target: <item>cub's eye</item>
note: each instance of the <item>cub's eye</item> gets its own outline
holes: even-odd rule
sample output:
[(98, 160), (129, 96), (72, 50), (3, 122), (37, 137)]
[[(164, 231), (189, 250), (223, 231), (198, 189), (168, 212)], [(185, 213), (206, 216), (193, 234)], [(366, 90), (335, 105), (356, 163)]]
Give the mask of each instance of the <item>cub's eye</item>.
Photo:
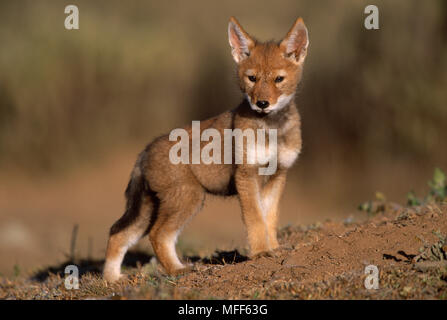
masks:
[(256, 77), (251, 75), (252, 76), (248, 76), (248, 79), (252, 82), (256, 82)]
[(282, 76), (278, 76), (275, 78), (275, 82), (278, 83), (282, 82), (284, 79), (284, 77)]

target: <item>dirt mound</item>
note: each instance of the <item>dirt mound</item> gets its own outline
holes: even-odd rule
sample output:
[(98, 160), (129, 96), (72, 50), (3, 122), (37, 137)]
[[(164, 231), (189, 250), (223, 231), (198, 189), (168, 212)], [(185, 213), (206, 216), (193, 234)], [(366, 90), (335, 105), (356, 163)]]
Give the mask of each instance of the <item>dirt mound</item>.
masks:
[[(418, 260), (434, 260), (431, 267), (425, 270), (445, 272), (447, 244), (442, 236), (447, 234), (447, 205), (441, 206), (434, 205), (422, 207), (404, 208), (397, 205), (388, 205), (385, 213), (374, 216), (364, 224), (347, 224), (328, 221), (320, 225), (314, 225), (306, 228), (290, 227), (281, 231), (280, 236), (281, 248), (270, 257), (260, 257), (256, 259), (234, 264), (227, 264), (223, 266), (197, 266), (197, 270), (179, 279), (177, 286), (181, 291), (194, 289), (203, 296), (226, 298), (305, 298), (354, 297), (343, 293), (346, 289), (358, 289), (357, 296), (382, 296), (389, 285), (386, 278), (391, 271), (405, 270), (414, 276), (418, 273), (409, 271), (415, 267), (420, 268), (421, 264)], [(379, 268), (380, 290), (368, 290), (364, 288), (365, 267), (369, 265), (375, 265)], [(431, 297), (446, 297), (447, 285), (445, 274), (441, 274), (441, 290), (433, 292)], [(338, 294), (322, 294), (322, 289), (329, 288), (336, 283), (343, 284)], [(400, 291), (393, 291), (385, 295), (392, 297), (403, 297)], [(414, 288), (414, 295), (418, 297), (425, 297), (418, 294), (425, 288)], [(440, 251), (431, 258), (433, 243)], [(407, 295), (413, 290), (407, 289)], [(413, 279), (416, 286), (418, 279)]]

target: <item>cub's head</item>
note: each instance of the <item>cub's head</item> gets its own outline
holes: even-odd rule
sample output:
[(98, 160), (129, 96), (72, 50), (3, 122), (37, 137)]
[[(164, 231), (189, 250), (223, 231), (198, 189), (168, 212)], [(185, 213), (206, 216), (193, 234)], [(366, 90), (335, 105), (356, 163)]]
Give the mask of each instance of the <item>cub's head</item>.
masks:
[(282, 109), (285, 106), (293, 99), (297, 86), (301, 79), (303, 66), (306, 55), (309, 42), (307, 30), (302, 19), (298, 18), (283, 40), (277, 43), (273, 42), (261, 43), (252, 38), (242, 27), (234, 17), (231, 17), (228, 28), (229, 41), (232, 51), (232, 55), (238, 66), (238, 73), (241, 91), (245, 94), (252, 109), (259, 113), (266, 114)]

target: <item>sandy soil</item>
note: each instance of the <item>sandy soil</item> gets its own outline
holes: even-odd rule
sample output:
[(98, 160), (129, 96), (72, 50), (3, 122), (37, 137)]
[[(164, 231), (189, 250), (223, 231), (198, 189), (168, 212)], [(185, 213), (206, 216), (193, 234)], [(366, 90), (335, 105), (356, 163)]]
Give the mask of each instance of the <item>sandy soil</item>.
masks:
[[(306, 228), (292, 227), (283, 229), (281, 236), (281, 248), (270, 257), (262, 257), (252, 260), (220, 267), (207, 268), (191, 273), (179, 280), (178, 286), (197, 289), (201, 294), (227, 298), (249, 298), (255, 295), (264, 297), (277, 298), (284, 294), (280, 287), (293, 288), (297, 291), (320, 284), (330, 284), (337, 280), (349, 278), (357, 288), (362, 289), (365, 266), (376, 265), (381, 272), (414, 267), (421, 268), (418, 256), (423, 248), (439, 241), (438, 235), (447, 235), (447, 206), (439, 207), (435, 205), (422, 208), (403, 208), (395, 204), (389, 204), (385, 214), (381, 214), (361, 224), (345, 224), (328, 221), (322, 224)], [(447, 243), (443, 242), (441, 259), (447, 258)], [(294, 297), (289, 288), (286, 292), (286, 298)], [(447, 289), (447, 281), (443, 285), (444, 295)], [(426, 288), (419, 287), (411, 290), (422, 291)], [(438, 265), (446, 267), (446, 259)], [(440, 292), (435, 292), (432, 297), (436, 298)], [(384, 292), (379, 290), (376, 296)], [(344, 297), (348, 297), (345, 292)]]
[[(85, 298), (106, 299), (208, 299), (212, 298), (229, 299), (447, 299), (447, 204), (433, 204), (420, 207), (401, 207), (395, 203), (379, 203), (379, 213), (362, 223), (338, 222), (328, 221), (307, 226), (284, 227), (280, 232), (280, 248), (268, 256), (262, 256), (250, 259), (237, 251), (219, 251), (208, 257), (188, 256), (183, 258), (194, 263), (193, 271), (174, 277), (165, 275), (153, 257), (144, 253), (133, 252), (128, 254), (124, 268), (127, 278), (114, 284), (106, 283), (100, 276), (103, 260), (75, 261), (81, 268), (80, 290), (67, 290), (64, 286), (64, 267), (74, 261), (67, 261), (58, 266), (27, 276), (0, 278), (0, 298), (13, 299), (81, 299)], [(365, 288), (365, 268), (369, 265), (376, 265), (379, 271), (379, 286), (378, 290)]]

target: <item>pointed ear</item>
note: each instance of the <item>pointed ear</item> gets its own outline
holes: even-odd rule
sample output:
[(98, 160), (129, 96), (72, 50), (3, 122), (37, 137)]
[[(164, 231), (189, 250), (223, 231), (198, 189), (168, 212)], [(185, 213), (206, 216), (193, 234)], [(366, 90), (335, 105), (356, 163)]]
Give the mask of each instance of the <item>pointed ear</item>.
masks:
[(288, 57), (298, 64), (302, 64), (306, 56), (309, 43), (308, 36), (308, 32), (302, 18), (298, 18), (286, 36), (282, 41), (280, 45), (283, 49), (285, 53), (286, 57)]
[(241, 26), (237, 20), (233, 17), (231, 17), (229, 23), (228, 28), (228, 32), (229, 42), (232, 49), (232, 54), (235, 61), (239, 63), (250, 55), (250, 52), (253, 47), (255, 43), (248, 34)]

